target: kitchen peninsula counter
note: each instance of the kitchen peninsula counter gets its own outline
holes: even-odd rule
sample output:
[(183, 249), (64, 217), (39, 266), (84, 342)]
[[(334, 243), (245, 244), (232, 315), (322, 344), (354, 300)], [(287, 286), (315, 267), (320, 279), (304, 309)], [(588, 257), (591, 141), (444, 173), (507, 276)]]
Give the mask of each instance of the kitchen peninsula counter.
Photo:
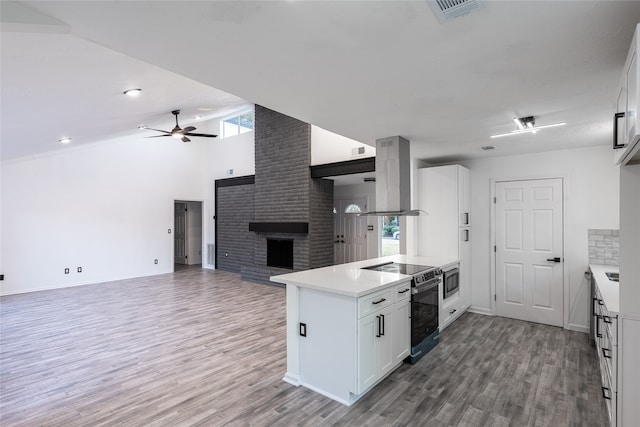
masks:
[(445, 267), (456, 263), (460, 260), (442, 257), (422, 257), (402, 255), (393, 255), (349, 263), (336, 265), (280, 275), (270, 277), (271, 281), (288, 285), (301, 287), (353, 297), (361, 297), (366, 295), (411, 279), (411, 275), (370, 270), (363, 270), (363, 268), (391, 262), (429, 266)]
[(287, 371), (283, 379), (290, 384), (308, 388), (346, 405), (351, 405), (397, 368), (410, 353), (410, 305), (411, 275), (362, 269), (390, 262), (438, 267), (445, 267), (456, 264), (459, 260), (436, 257), (417, 257), (401, 255), (395, 255), (274, 276), (269, 280), (286, 284), (287, 340)]

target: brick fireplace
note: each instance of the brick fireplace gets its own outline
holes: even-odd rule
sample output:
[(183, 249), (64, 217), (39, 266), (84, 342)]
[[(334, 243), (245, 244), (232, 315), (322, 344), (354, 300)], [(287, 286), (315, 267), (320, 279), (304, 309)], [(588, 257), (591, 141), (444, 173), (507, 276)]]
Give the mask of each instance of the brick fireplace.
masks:
[[(255, 105), (255, 179), (253, 187), (254, 210), (252, 219), (249, 223), (249, 229), (253, 236), (253, 262), (242, 266), (241, 271), (243, 279), (267, 283), (270, 275), (331, 265), (333, 261), (333, 180), (312, 179), (310, 175), (311, 145), (311, 125), (261, 106)], [(291, 269), (280, 266), (268, 266), (268, 241), (288, 241), (292, 248)]]

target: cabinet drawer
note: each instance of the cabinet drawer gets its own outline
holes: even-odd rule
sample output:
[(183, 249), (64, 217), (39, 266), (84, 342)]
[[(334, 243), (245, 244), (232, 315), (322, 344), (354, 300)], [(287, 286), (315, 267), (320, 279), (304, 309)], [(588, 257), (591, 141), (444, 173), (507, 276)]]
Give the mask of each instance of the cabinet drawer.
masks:
[(358, 318), (361, 318), (376, 311), (384, 308), (390, 305), (393, 301), (393, 296), (394, 289), (389, 287), (388, 289), (382, 290), (369, 295), (364, 296), (358, 299)]
[(402, 301), (410, 298), (411, 292), (411, 283), (412, 282), (409, 281), (402, 283), (394, 287), (394, 302)]

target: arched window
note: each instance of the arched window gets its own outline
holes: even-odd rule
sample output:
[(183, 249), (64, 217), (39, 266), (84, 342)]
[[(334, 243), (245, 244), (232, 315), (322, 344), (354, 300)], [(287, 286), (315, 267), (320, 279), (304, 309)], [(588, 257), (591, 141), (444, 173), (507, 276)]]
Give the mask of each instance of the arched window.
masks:
[(349, 204), (345, 209), (345, 213), (350, 214), (358, 214), (362, 213), (362, 210), (359, 205), (355, 204)]

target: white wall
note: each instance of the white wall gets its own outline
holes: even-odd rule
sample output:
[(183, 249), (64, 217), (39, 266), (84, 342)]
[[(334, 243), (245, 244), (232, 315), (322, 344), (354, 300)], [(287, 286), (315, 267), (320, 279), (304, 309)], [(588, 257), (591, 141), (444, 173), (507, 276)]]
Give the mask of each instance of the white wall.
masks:
[[(311, 165), (318, 165), (350, 160), (367, 157), (375, 157), (375, 148), (349, 138), (342, 136), (312, 125), (311, 130)], [(364, 153), (355, 155), (351, 152), (355, 148), (364, 148)]]
[[(334, 186), (334, 200), (362, 197), (367, 198), (368, 208), (370, 211), (375, 205), (375, 183), (363, 183), (361, 184)], [(367, 216), (367, 225), (375, 228), (371, 231), (367, 231), (367, 258), (373, 258), (378, 257), (378, 245), (380, 233), (379, 226), (379, 217)]]
[[(70, 147), (62, 153), (48, 154), (1, 163), (2, 206), (0, 210), (2, 235), (0, 243), (4, 249), (0, 269), (5, 275), (5, 281), (0, 283), (0, 295), (56, 288), (171, 272), (173, 268), (173, 233), (173, 205), (175, 200), (202, 200), (204, 244), (201, 248), (205, 267), (207, 243), (214, 243), (214, 179), (255, 174), (253, 131), (223, 140), (196, 138), (186, 144), (170, 138), (150, 140), (134, 136), (78, 148)], [(219, 120), (197, 123), (198, 131), (219, 133)], [(70, 275), (63, 274), (66, 267), (70, 268)], [(228, 174), (228, 169), (234, 169), (233, 175)], [(82, 273), (77, 273), (77, 267), (82, 267)]]
[[(6, 277), (0, 293), (9, 294), (172, 272), (173, 235), (167, 232), (173, 228), (173, 200), (204, 200), (206, 196), (205, 161), (209, 140), (195, 140), (187, 144), (169, 138), (161, 140), (130, 137), (80, 148), (70, 147), (62, 153), (52, 154), (6, 162), (2, 165), (2, 244), (5, 249), (1, 265)], [(70, 274), (64, 274), (64, 268), (70, 268)], [(82, 267), (82, 273), (77, 273), (77, 267)]]
[(619, 229), (619, 172), (613, 161), (613, 154), (608, 146), (595, 147), (516, 156), (500, 157), (460, 162), (471, 170), (472, 219), (472, 307), (481, 311), (491, 310), (492, 286), (490, 282), (491, 238), (490, 232), (491, 204), (491, 179), (543, 177), (564, 176), (565, 216), (565, 267), (567, 271), (570, 300), (569, 327), (578, 330), (588, 330), (589, 285), (583, 274), (588, 268), (588, 228)]

